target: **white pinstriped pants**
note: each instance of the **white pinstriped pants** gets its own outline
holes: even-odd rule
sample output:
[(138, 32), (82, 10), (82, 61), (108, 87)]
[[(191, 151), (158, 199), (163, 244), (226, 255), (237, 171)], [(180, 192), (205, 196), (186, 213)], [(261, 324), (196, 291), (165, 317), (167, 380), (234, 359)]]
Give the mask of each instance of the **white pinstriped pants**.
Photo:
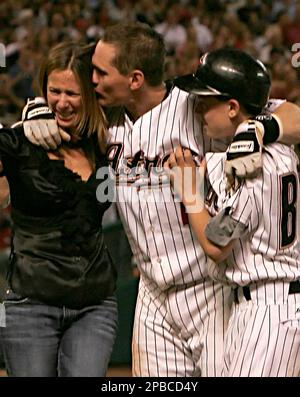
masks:
[(184, 287), (174, 287), (167, 291), (162, 291), (153, 283), (141, 277), (135, 315), (132, 347), (133, 365), (133, 376), (154, 377), (182, 377), (205, 376), (221, 376), (224, 334), (227, 326), (230, 310), (230, 289), (208, 279), (200, 284)]
[(285, 377), (300, 376), (300, 293), (288, 295), (289, 283), (277, 282), (250, 285), (251, 300), (247, 301), (243, 296), (241, 288), (239, 288), (239, 303), (234, 303), (225, 340), (225, 352), (223, 376), (236, 377)]

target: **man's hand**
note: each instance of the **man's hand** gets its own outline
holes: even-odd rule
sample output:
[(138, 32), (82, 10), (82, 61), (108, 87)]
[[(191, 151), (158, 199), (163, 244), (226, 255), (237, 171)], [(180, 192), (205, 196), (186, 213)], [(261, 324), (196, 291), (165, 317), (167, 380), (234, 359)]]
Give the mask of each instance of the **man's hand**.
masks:
[(225, 166), (225, 171), (228, 181), (228, 188), (234, 184), (235, 178), (252, 178), (258, 175), (262, 168), (262, 152), (264, 128), (259, 121), (247, 120), (239, 125), (232, 141), (227, 150), (227, 158)]
[(22, 116), (23, 125), (24, 129), (24, 133), (28, 140), (34, 144), (42, 147), (47, 150), (51, 149), (55, 149), (60, 145), (62, 140), (69, 141), (71, 136), (58, 127), (54, 114), (48, 106), (43, 98), (38, 97), (32, 100), (29, 100), (23, 109)]

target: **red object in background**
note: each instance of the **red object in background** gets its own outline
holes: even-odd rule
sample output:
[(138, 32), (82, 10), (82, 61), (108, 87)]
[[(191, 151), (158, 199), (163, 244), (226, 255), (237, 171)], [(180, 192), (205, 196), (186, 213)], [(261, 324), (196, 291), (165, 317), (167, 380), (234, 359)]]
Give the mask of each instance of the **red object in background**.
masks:
[(300, 27), (298, 23), (297, 22), (293, 22), (283, 27), (283, 34), (285, 43), (288, 48), (289, 48), (295, 43), (299, 43), (300, 41)]
[(10, 247), (11, 238), (12, 234), (11, 232), (11, 228), (5, 228), (0, 230), (0, 251), (8, 248), (9, 247)]
[(9, 248), (10, 246), (12, 234), (11, 223), (10, 216), (11, 208), (9, 205), (8, 207), (4, 209), (0, 209), (0, 251)]

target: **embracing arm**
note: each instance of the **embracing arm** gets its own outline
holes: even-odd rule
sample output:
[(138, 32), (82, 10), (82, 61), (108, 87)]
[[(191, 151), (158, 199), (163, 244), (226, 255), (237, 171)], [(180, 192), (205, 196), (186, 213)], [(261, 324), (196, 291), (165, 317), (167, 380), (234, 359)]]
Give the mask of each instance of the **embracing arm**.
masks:
[[(300, 143), (300, 107), (293, 103), (289, 102), (285, 102), (278, 107), (274, 113), (280, 119), (282, 126), (282, 133), (280, 138), (279, 136), (279, 141), (286, 144), (293, 144)], [(268, 133), (266, 130), (266, 136)]]
[(204, 209), (198, 213), (188, 213), (189, 220), (198, 240), (204, 251), (206, 255), (208, 255), (214, 262), (219, 263), (225, 260), (231, 252), (233, 245), (233, 241), (224, 246), (220, 246), (215, 244), (210, 240), (207, 237), (206, 233), (206, 229), (208, 225), (212, 218), (206, 209)]
[(70, 141), (70, 135), (59, 127), (56, 121), (55, 115), (48, 106), (44, 98), (40, 97), (37, 97), (32, 100), (29, 100), (23, 109), (22, 114), (22, 118), (25, 135), (30, 142), (36, 145), (41, 146), (46, 150), (55, 149), (60, 145), (62, 141)]
[[(288, 145), (300, 143), (300, 107), (290, 102), (282, 102), (275, 110), (272, 114), (264, 115), (259, 115), (243, 122), (238, 126), (234, 137), (227, 151), (227, 159), (225, 167), (226, 175), (229, 181), (233, 181), (235, 177), (246, 178), (256, 177), (261, 172), (262, 166), (262, 146), (270, 144), (279, 141)], [(270, 111), (273, 105), (271, 100)]]

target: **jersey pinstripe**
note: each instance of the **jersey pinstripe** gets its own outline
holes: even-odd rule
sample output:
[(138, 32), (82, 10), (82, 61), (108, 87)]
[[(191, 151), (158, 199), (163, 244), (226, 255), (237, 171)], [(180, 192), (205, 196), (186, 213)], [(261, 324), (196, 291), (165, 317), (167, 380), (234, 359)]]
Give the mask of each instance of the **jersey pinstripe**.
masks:
[[(243, 297), (240, 304), (234, 304), (225, 339), (225, 347), (223, 375), (233, 377), (300, 377), (300, 293), (287, 296), (283, 304), (275, 304), (270, 303), (275, 299), (270, 299), (267, 305), (263, 304), (258, 300), (251, 301), (247, 302)], [(276, 290), (276, 297), (280, 299), (285, 284), (276, 282), (263, 285), (261, 289), (266, 293)]]
[[(282, 280), (291, 281), (300, 278), (300, 247), (298, 238), (300, 221), (299, 214), (293, 209), (300, 206), (299, 183), (297, 169), (298, 159), (293, 149), (287, 146), (279, 144), (268, 145), (263, 157), (263, 172), (261, 176), (252, 180), (245, 180), (239, 189), (231, 196), (225, 194), (225, 186), (226, 182), (223, 176), (225, 159), (224, 155), (218, 154), (207, 155), (207, 161), (209, 172), (209, 177), (212, 181), (212, 185), (219, 199), (213, 203), (217, 205), (217, 213), (227, 207), (231, 207), (230, 216), (247, 227), (247, 234), (235, 243), (232, 253), (223, 266), (215, 266), (211, 263), (210, 272), (212, 277), (222, 282), (226, 281), (243, 286), (253, 282), (268, 280)], [(211, 206), (211, 210), (216, 214), (216, 209)]]
[(300, 279), (299, 213), (300, 203), (297, 167), (298, 159), (292, 148), (278, 143), (268, 146), (263, 156), (263, 170), (262, 175), (253, 180), (244, 181), (234, 194), (225, 193), (224, 156), (219, 154), (207, 154), (209, 179), (216, 194), (209, 207), (217, 219), (228, 225), (228, 217), (237, 221), (234, 225), (243, 225), (244, 235), (235, 242), (232, 252), (225, 263), (218, 265), (210, 263), (209, 272), (214, 279), (236, 286), (248, 286), (250, 297), (246, 298), (241, 287), (236, 290), (237, 302), (233, 305), (225, 340), (223, 376), (255, 376), (259, 377), (282, 376), (300, 376), (300, 293), (290, 293), (290, 283)]
[(110, 122), (110, 138), (108, 156), (116, 171), (118, 208), (141, 274), (140, 285), (135, 315), (132, 349), (133, 355), (133, 375), (138, 376), (212, 376), (220, 374), (224, 333), (228, 319), (230, 302), (229, 297), (230, 289), (213, 282), (208, 278), (206, 262), (207, 258), (193, 234), (189, 225), (185, 223), (180, 204), (174, 200), (169, 184), (159, 172), (164, 160), (179, 144), (189, 148), (201, 158), (206, 150), (214, 150), (210, 141), (203, 134), (199, 117), (195, 111), (196, 99), (175, 87), (169, 93), (165, 100), (133, 123), (122, 109), (115, 109), (108, 115)]
[[(120, 108), (120, 113), (115, 115), (115, 120), (110, 123), (110, 144), (117, 143), (121, 145), (117, 168), (119, 185), (118, 192), (118, 206), (130, 230), (132, 247), (142, 273), (152, 280), (163, 290), (175, 285), (192, 283), (196, 281), (207, 277), (204, 254), (198, 243), (196, 243), (189, 226), (183, 224), (181, 217), (181, 208), (179, 203), (175, 203), (168, 183), (164, 186), (164, 181), (153, 168), (161, 166), (164, 158), (180, 144), (190, 148), (202, 158), (204, 151), (209, 149), (210, 141), (201, 133), (199, 116), (194, 112), (195, 100), (191, 96), (187, 101), (187, 94), (175, 87), (163, 102), (140, 118), (133, 124)], [(138, 166), (143, 170), (145, 174), (136, 175), (136, 170)], [(110, 156), (115, 156), (114, 150), (111, 145)], [(122, 174), (127, 178), (122, 184)]]

